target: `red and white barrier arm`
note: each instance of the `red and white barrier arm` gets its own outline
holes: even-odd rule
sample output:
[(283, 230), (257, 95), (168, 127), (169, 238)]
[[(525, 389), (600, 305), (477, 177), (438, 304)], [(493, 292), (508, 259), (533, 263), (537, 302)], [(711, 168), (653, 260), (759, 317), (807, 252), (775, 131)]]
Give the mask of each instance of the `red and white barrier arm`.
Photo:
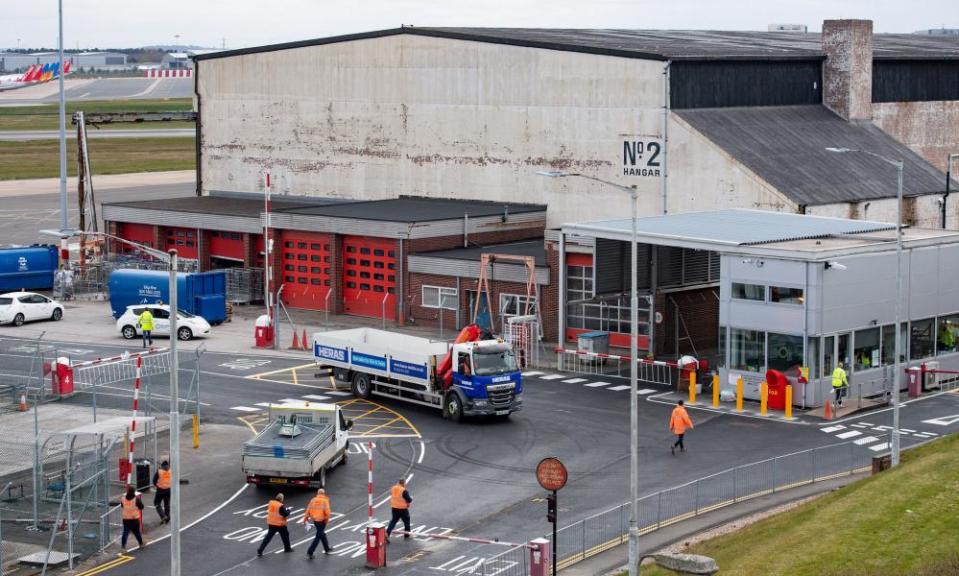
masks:
[(373, 442), (368, 442), (368, 520), (368, 524), (372, 526), (373, 520), (373, 446)]
[(151, 349), (147, 351), (130, 354), (125, 357), (122, 355), (106, 358), (98, 358), (93, 360), (77, 363), (72, 363), (71, 367), (75, 369), (89, 367), (98, 364), (104, 364), (119, 361), (133, 359), (141, 359), (144, 357), (155, 355), (169, 351), (169, 348), (162, 348), (160, 349)]
[(498, 545), (510, 547), (518, 547), (535, 548), (527, 543), (514, 543), (495, 540), (445, 535), (424, 534), (404, 531), (402, 530), (394, 530), (392, 534), (399, 534), (415, 538), (430, 539), (438, 539), (474, 543), (481, 544)]
[[(553, 350), (557, 353), (594, 358), (619, 360), (628, 362), (632, 358), (629, 356), (615, 355), (560, 348), (556, 348)], [(666, 366), (676, 368), (680, 367), (678, 363), (665, 361), (653, 360), (645, 358), (640, 358), (639, 362), (643, 364)]]
[(132, 478), (134, 462), (135, 444), (135, 437), (137, 420), (138, 406), (138, 399), (141, 382), (142, 357), (137, 356), (134, 390), (132, 418), (130, 440), (130, 448), (128, 458), (128, 465), (129, 465), (126, 484), (128, 487), (132, 485)]

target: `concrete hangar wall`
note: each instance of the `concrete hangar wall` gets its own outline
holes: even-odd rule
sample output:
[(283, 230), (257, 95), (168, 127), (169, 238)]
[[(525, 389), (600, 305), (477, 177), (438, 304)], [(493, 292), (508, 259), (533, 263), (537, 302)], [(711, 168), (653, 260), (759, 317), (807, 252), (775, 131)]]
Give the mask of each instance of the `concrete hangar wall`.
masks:
[[(642, 213), (661, 213), (665, 154), (662, 150), (666, 59), (641, 59), (405, 34), (393, 35), (201, 60), (197, 83), (202, 129), (199, 172), (203, 190), (260, 191), (262, 172), (269, 167), (275, 190), (368, 199), (391, 198), (399, 194), (506, 201), (517, 198), (549, 206), (548, 226), (556, 227), (564, 222), (616, 217), (629, 209), (629, 197), (604, 185), (581, 180), (557, 181), (535, 176), (541, 169), (581, 172), (639, 187)], [(743, 205), (771, 209), (789, 209), (794, 205), (680, 120), (669, 119), (675, 152), (671, 159), (671, 188), (701, 192), (670, 195), (670, 212)], [(642, 147), (634, 167), (623, 147), (638, 145)]]

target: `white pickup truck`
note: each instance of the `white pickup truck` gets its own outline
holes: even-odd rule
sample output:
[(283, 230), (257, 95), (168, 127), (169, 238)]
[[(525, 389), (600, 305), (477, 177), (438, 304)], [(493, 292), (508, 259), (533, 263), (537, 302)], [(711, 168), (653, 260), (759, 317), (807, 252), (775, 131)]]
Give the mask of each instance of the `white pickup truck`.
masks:
[(337, 404), (297, 402), (270, 406), (268, 425), (242, 448), (242, 469), (249, 483), (260, 486), (273, 485), (290, 485), (316, 488), (324, 486), (326, 472), (347, 461), (348, 432), (352, 427), (352, 421), (346, 420)]
[(442, 409), (444, 417), (458, 421), (464, 416), (493, 416), (506, 417), (522, 408), (522, 389), (521, 376), (511, 346), (499, 339), (476, 340), (451, 344), (404, 334), (368, 328), (314, 333), (313, 338), (314, 358), (319, 366), (332, 368), (334, 377), (350, 384), (354, 395), (362, 399), (375, 395)]

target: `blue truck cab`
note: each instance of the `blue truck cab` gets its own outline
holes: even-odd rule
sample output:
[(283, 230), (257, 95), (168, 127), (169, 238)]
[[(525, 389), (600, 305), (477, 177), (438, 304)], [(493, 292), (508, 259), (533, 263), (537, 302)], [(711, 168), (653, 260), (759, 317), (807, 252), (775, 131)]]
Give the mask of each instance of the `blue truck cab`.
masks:
[[(491, 340), (458, 344), (453, 347), (453, 384), (451, 392), (458, 393), (462, 403), (462, 414), (469, 416), (505, 416), (522, 409), (522, 379), (513, 350), (508, 344), (497, 340)], [(455, 405), (450, 407), (449, 400), (445, 409), (454, 411), (458, 409)], [(444, 415), (456, 418), (456, 414), (451, 412)]]

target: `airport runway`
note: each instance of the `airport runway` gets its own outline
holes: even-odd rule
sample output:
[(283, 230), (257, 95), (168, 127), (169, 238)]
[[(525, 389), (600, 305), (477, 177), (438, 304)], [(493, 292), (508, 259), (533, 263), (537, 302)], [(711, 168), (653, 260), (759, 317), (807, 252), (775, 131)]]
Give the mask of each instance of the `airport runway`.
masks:
[[(193, 78), (109, 78), (81, 79), (69, 78), (65, 81), (65, 98), (70, 101), (183, 98), (192, 98), (194, 83)], [(0, 93), (0, 106), (34, 105), (43, 104), (56, 104), (58, 100), (58, 82), (51, 82)]]
[[(196, 131), (192, 128), (170, 128), (166, 129), (118, 129), (102, 130), (88, 129), (87, 136), (92, 139), (113, 138), (195, 137)], [(0, 131), (0, 141), (12, 142), (38, 140), (58, 139), (60, 133), (56, 130), (39, 130), (35, 131)], [(68, 127), (66, 131), (66, 137), (72, 139), (76, 137), (75, 129)]]

